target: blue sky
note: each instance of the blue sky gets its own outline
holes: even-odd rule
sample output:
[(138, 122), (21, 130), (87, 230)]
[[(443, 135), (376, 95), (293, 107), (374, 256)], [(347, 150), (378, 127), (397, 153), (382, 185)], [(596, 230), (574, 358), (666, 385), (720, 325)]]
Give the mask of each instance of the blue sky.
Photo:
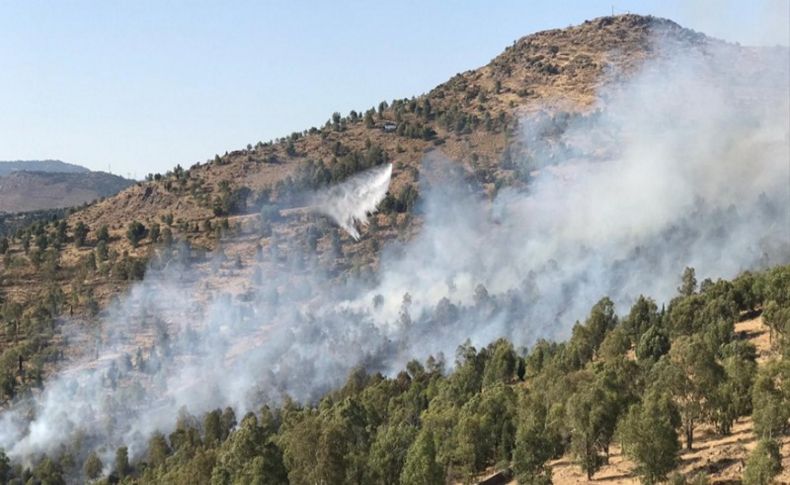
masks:
[(150, 172), (163, 172), (179, 163), (186, 166), (224, 152), (324, 123), (334, 111), (363, 110), (381, 101), (421, 94), (456, 73), (485, 64), (517, 38), (539, 30), (564, 27), (610, 13), (613, 3), (616, 10), (663, 16), (710, 35), (747, 44), (789, 44), (790, 0), (754, 1), (546, 1), (378, 1), (374, 2), (224, 1), (69, 1), (53, 2), (0, 0), (0, 160), (55, 158), (139, 178)]

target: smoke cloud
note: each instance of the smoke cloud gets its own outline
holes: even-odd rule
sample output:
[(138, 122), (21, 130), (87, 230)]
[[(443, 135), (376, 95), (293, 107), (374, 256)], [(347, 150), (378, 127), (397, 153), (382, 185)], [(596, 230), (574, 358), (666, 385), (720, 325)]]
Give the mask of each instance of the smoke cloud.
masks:
[[(353, 366), (362, 365), (373, 371), (393, 372), (412, 359), (452, 353), (467, 338), (477, 347), (503, 336), (524, 347), (541, 338), (564, 338), (600, 297), (611, 296), (621, 314), (641, 292), (664, 302), (673, 296), (682, 268), (693, 265), (701, 278), (733, 277), (740, 271), (790, 261), (790, 142), (787, 49), (753, 51), (715, 45), (699, 51), (672, 52), (649, 63), (629, 80), (602, 88), (598, 106), (584, 113), (529, 112), (522, 116), (519, 136), (512, 148), (515, 172), (528, 179), (525, 189), (504, 189), (489, 200), (457, 163), (446, 160), (438, 151), (425, 157), (421, 171), (420, 233), (410, 241), (384, 247), (375, 277), (337, 281), (317, 257), (285, 234), (275, 234), (261, 260), (237, 267), (220, 252), (203, 263), (190, 263), (185, 247), (163, 251), (145, 278), (105, 313), (95, 356), (72, 364), (47, 382), (44, 390), (20, 401), (0, 415), (0, 444), (13, 458), (27, 460), (82, 437), (83, 451), (96, 448), (110, 464), (116, 446), (128, 445), (132, 456), (139, 456), (151, 431), (170, 431), (182, 405), (195, 415), (228, 404), (243, 412), (286, 395), (308, 402), (342, 383)], [(393, 167), (386, 165), (329, 192), (317, 205), (353, 237), (360, 237), (356, 227), (385, 195)], [(78, 333), (71, 340), (95, 343)]]

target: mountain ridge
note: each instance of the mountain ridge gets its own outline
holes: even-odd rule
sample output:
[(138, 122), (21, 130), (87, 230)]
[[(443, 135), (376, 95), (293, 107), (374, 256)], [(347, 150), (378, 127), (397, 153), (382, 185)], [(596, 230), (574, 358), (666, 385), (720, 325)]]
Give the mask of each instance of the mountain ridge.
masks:
[(4, 176), (16, 171), (50, 172), (63, 173), (87, 173), (91, 170), (81, 165), (64, 162), (60, 160), (55, 160), (49, 159), (47, 160), (28, 160), (0, 161), (0, 176)]
[(16, 170), (0, 177), (0, 213), (16, 213), (73, 207), (115, 194), (133, 184), (131, 180), (104, 172), (81, 171), (69, 172), (60, 172), (33, 170)]

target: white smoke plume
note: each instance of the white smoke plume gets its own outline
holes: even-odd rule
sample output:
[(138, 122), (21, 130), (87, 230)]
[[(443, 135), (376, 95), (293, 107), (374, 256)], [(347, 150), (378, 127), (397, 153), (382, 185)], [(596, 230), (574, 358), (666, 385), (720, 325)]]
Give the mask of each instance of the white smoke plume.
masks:
[[(699, 52), (674, 52), (648, 64), (629, 80), (602, 88), (598, 107), (582, 115), (526, 114), (512, 152), (518, 174), (528, 180), (527, 190), (505, 189), (490, 201), (456, 164), (435, 153), (425, 159), (422, 170), (435, 176), (420, 177), (422, 231), (411, 241), (385, 246), (376, 275), (368, 279), (339, 280), (287, 233), (271, 237), (261, 262), (248, 261), (239, 269), (219, 253), (211, 260), (194, 262), (183, 248), (164, 252), (145, 277), (105, 313), (97, 357), (74, 363), (47, 382), (44, 390), (21, 400), (0, 415), (0, 445), (15, 459), (29, 460), (43, 452), (54, 453), (80, 436), (83, 447), (72, 452), (76, 458), (95, 448), (110, 465), (115, 447), (127, 444), (133, 457), (139, 457), (151, 432), (172, 430), (180, 406), (197, 415), (219, 406), (232, 405), (241, 413), (285, 395), (308, 402), (342, 383), (353, 366), (362, 365), (372, 371), (393, 372), (411, 359), (451, 353), (467, 338), (477, 347), (503, 336), (524, 347), (541, 338), (563, 338), (601, 296), (611, 296), (622, 314), (641, 292), (664, 302), (673, 295), (684, 266), (695, 266), (700, 277), (734, 277), (739, 271), (790, 262), (790, 143), (787, 48), (757, 51), (716, 45)], [(357, 238), (356, 226), (379, 202), (389, 182), (392, 167), (386, 165), (325, 199), (321, 210)]]
[(368, 214), (374, 212), (379, 204), (385, 197), (390, 183), (392, 172), (392, 164), (387, 164), (382, 166), (369, 169), (319, 193), (314, 196), (313, 205), (315, 211), (329, 216), (355, 240), (361, 238), (356, 225), (367, 225)]

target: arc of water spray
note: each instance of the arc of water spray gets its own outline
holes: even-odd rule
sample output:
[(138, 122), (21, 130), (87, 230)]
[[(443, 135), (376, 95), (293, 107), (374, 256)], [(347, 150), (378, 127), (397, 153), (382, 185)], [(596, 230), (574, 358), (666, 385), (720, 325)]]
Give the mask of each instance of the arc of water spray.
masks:
[(368, 215), (375, 212), (378, 206), (385, 197), (390, 184), (392, 173), (392, 163), (372, 168), (355, 175), (344, 181), (314, 195), (311, 206), (309, 210), (326, 215), (332, 219), (354, 239), (358, 240), (360, 236), (357, 225), (366, 226)]

